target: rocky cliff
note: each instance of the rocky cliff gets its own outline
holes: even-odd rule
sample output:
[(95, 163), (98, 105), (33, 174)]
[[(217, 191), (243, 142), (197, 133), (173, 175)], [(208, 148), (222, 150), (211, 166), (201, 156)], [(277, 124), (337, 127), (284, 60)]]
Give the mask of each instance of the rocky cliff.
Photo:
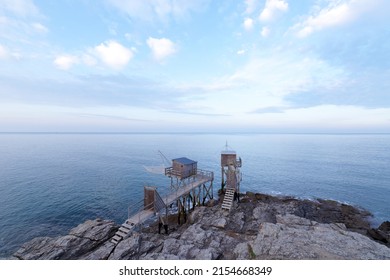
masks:
[(88, 221), (71, 230), (68, 235), (54, 238), (44, 237), (34, 239), (22, 246), (13, 256), (18, 259), (390, 259), (390, 250), (389, 246), (390, 235), (389, 222), (385, 222), (378, 229), (371, 229), (368, 221), (370, 216), (367, 211), (333, 201), (319, 200), (314, 201), (283, 197), (276, 197), (260, 194), (247, 193), (241, 197), (240, 203), (236, 203), (230, 213), (223, 211), (217, 201), (206, 207), (197, 207), (190, 215), (187, 223), (180, 226), (171, 221), (168, 234), (157, 234), (158, 228), (153, 224), (141, 231), (135, 232), (115, 246), (109, 241), (119, 227), (112, 221), (98, 220)]

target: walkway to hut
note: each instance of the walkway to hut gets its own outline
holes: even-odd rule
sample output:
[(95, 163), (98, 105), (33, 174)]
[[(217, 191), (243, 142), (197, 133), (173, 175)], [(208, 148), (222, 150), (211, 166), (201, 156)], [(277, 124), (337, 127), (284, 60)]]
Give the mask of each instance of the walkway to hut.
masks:
[[(214, 178), (213, 172), (206, 171), (198, 169), (196, 175), (186, 184), (179, 187), (178, 189), (171, 192), (167, 195), (163, 197), (160, 197), (156, 190), (156, 196), (153, 202), (148, 205), (143, 205), (143, 210), (141, 210), (135, 214), (130, 216), (121, 226), (115, 235), (111, 240), (112, 243), (117, 244), (124, 238), (129, 235), (132, 230), (137, 226), (145, 222), (165, 208), (166, 209), (170, 205), (181, 198), (186, 196), (198, 187), (203, 185), (206, 189), (205, 184), (211, 182), (210, 188), (212, 188), (212, 182)], [(207, 191), (206, 196), (210, 194), (210, 189), (207, 190), (203, 189), (203, 192)]]

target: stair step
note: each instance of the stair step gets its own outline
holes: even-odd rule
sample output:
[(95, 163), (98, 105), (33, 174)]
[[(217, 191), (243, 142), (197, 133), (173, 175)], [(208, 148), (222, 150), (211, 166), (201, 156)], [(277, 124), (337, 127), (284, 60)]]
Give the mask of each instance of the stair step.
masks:
[(116, 235), (112, 237), (111, 242), (115, 244), (117, 244), (123, 239), (119, 236)]
[(115, 245), (116, 245), (120, 242), (119, 241), (112, 239), (109, 241)]
[(229, 188), (230, 189), (226, 189), (225, 195), (222, 203), (221, 208), (226, 210), (230, 211), (233, 204), (234, 197), (235, 191), (235, 189)]
[(122, 237), (123, 238), (127, 236), (129, 234), (124, 232), (119, 231), (115, 234), (118, 236)]
[(132, 226), (128, 224), (125, 223), (121, 225), (121, 229), (122, 228), (129, 230), (129, 231), (133, 229), (133, 226)]
[(122, 237), (118, 235), (115, 235), (111, 238), (118, 241), (122, 239)]
[(133, 226), (137, 223), (135, 221), (131, 220), (126, 220), (126, 222), (125, 223), (130, 226)]
[(131, 231), (130, 230), (126, 228), (123, 227), (119, 228), (120, 229), (116, 232), (121, 232), (127, 234)]

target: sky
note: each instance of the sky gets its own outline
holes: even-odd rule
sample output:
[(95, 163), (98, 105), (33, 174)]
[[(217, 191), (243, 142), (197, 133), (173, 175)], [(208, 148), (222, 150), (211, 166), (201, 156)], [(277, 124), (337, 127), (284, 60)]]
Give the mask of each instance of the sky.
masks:
[(390, 133), (390, 0), (173, 0), (0, 0), (0, 132), (182, 132), (345, 133)]

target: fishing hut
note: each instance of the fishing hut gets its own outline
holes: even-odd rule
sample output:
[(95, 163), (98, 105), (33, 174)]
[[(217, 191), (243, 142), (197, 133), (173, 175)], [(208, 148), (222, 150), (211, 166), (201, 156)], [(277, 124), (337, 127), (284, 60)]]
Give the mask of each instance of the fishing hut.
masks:
[(171, 166), (165, 168), (164, 173), (170, 180), (170, 186), (167, 195), (161, 197), (156, 187), (144, 187), (144, 199), (136, 205), (131, 205), (128, 210), (128, 218), (121, 226), (115, 235), (111, 240), (112, 243), (117, 244), (124, 238), (130, 235), (136, 226), (140, 226), (150, 218), (157, 216), (159, 223), (159, 233), (163, 225), (167, 233), (168, 229), (167, 217), (168, 215), (168, 208), (176, 203), (178, 210), (178, 223), (186, 222), (187, 218), (187, 213), (197, 205), (204, 205), (205, 201), (213, 198), (213, 188), (214, 172), (198, 169), (197, 162), (185, 157), (181, 157), (172, 160)]
[(186, 222), (187, 214), (191, 208), (193, 208), (197, 205), (204, 204), (207, 198), (212, 199), (213, 197), (213, 181), (214, 177), (213, 172), (202, 170), (197, 168), (197, 162), (182, 156), (181, 158), (172, 159), (172, 166), (165, 169), (165, 175), (170, 178), (170, 185), (171, 191), (175, 194), (178, 208), (178, 221), (179, 225), (182, 221)]
[(222, 208), (230, 211), (234, 200), (239, 200), (240, 184), (242, 179), (242, 175), (240, 169), (242, 165), (242, 161), (240, 157), (237, 158), (237, 155), (235, 151), (230, 149), (226, 142), (225, 150), (221, 151), (221, 191), (225, 193), (223, 202), (222, 203)]

